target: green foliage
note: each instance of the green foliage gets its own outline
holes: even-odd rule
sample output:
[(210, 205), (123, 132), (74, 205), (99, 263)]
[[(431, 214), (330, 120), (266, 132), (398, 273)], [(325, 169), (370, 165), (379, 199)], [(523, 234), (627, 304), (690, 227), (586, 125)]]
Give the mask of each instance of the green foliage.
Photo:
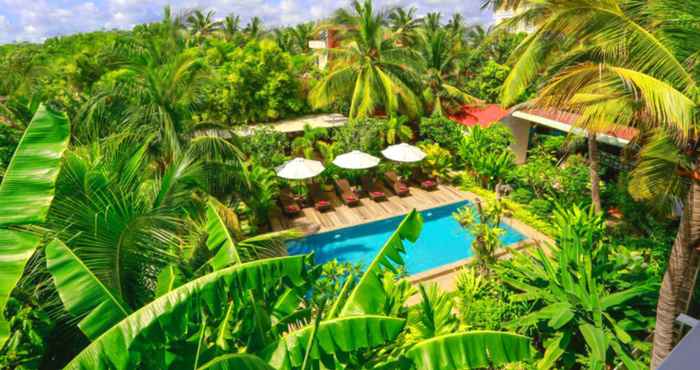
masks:
[(534, 199), (529, 203), (529, 207), (533, 214), (537, 216), (542, 219), (548, 219), (550, 216), (554, 207), (554, 205), (550, 200), (546, 199)]
[(452, 151), (456, 151), (459, 147), (464, 135), (464, 130), (459, 125), (445, 117), (440, 116), (436, 117), (425, 117), (420, 119), (419, 130), (420, 136)]
[(333, 130), (332, 139), (336, 145), (339, 153), (345, 153), (354, 150), (358, 150), (378, 156), (380, 152), (384, 147), (383, 139), (385, 130), (385, 123), (383, 120), (370, 118), (352, 120), (345, 125)]
[(449, 179), (449, 174), (452, 168), (452, 155), (449, 150), (443, 148), (438, 144), (423, 144), (419, 147), (425, 152), (426, 156), (421, 162), (420, 164), (424, 172), (430, 176), (442, 179)]
[(245, 47), (234, 50), (228, 57), (229, 61), (223, 64), (218, 72), (221, 77), (220, 81), (211, 91), (214, 108), (213, 114), (224, 121), (230, 123), (266, 122), (303, 113), (308, 109), (298, 80), (289, 54), (284, 52), (274, 43), (270, 41), (255, 41), (248, 43)]
[(287, 158), (285, 154), (289, 146), (289, 143), (285, 134), (268, 127), (263, 126), (254, 129), (250, 135), (240, 138), (241, 150), (249, 156), (255, 163), (268, 168), (273, 168), (283, 163)]
[(471, 246), (473, 252), (476, 259), (476, 264), (483, 274), (488, 274), (490, 266), (496, 261), (495, 253), (501, 245), (500, 237), (505, 233), (501, 226), (501, 220), (506, 210), (500, 199), (494, 199), (484, 203), (479, 199), (477, 199), (475, 206), (465, 206), (454, 213), (453, 217), (474, 236)]
[(62, 156), (68, 145), (70, 134), (70, 124), (65, 116), (41, 106), (28, 126), (11, 160), (6, 174), (0, 184), (0, 256), (2, 276), (0, 288), (0, 343), (4, 343), (9, 334), (9, 324), (4, 314), (6, 304), (16, 284), (22, 275), (27, 262), (41, 242), (41, 236), (26, 230), (9, 229), (8, 227), (43, 223), (46, 219), (49, 209), (54, 198), (56, 180), (61, 166)]
[(498, 102), (501, 92), (503, 84), (509, 74), (511, 69), (507, 66), (492, 60), (488, 60), (478, 73), (466, 83), (466, 89), (470, 94), (488, 102)]
[(522, 187), (515, 190), (510, 194), (510, 198), (517, 203), (526, 204), (533, 200), (533, 193), (528, 189), (524, 187)]
[(492, 189), (500, 182), (505, 182), (511, 175), (514, 165), (514, 157), (508, 146), (513, 137), (507, 128), (501, 125), (493, 125), (487, 128), (483, 128), (476, 126), (470, 128), (460, 144), (458, 152), (461, 159), (468, 170), (472, 172), (481, 186)]
[(519, 299), (537, 303), (537, 308), (531, 313), (512, 322), (513, 326), (523, 328), (536, 328), (543, 332), (545, 352), (539, 364), (541, 368), (572, 367), (575, 362), (590, 368), (602, 368), (607, 364), (623, 363), (628, 368), (641, 368), (640, 364), (629, 355), (633, 345), (632, 334), (640, 328), (629, 324), (628, 302), (643, 296), (654, 289), (648, 281), (643, 280), (630, 287), (615, 287), (602, 271), (613, 272), (610, 265), (601, 264), (609, 257), (606, 249), (599, 250), (601, 243), (593, 241), (591, 232), (584, 236), (572, 234), (562, 231), (567, 234), (561, 237), (557, 246), (550, 249), (551, 257), (538, 247), (532, 256), (515, 252), (513, 260), (502, 264), (497, 269), (502, 280), (521, 293)]

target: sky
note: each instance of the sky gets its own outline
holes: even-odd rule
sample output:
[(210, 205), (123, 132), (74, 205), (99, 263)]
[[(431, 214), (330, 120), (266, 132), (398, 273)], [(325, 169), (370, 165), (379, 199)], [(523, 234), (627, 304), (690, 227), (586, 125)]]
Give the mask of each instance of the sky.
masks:
[[(252, 16), (260, 16), (268, 27), (283, 25), (290, 25), (327, 16), (334, 10), (349, 4), (349, 0), (0, 0), (0, 44), (22, 41), (41, 42), (49, 37), (100, 30), (119, 29), (129, 29), (137, 24), (151, 22), (161, 19), (164, 6), (169, 4), (175, 9), (201, 8), (215, 11), (218, 17), (222, 17), (232, 12), (240, 15), (244, 25)], [(415, 7), (419, 15), (434, 11), (442, 12), (445, 20), (452, 14), (457, 12), (463, 15), (468, 24), (475, 23), (490, 24), (492, 20), (491, 12), (480, 10), (480, 0), (374, 0), (376, 8), (394, 6)]]

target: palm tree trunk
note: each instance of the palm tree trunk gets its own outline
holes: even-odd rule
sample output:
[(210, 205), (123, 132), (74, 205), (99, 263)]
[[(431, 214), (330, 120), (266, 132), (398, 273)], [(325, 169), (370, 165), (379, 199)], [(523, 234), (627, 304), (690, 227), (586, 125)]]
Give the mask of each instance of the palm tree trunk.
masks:
[(673, 348), (674, 344), (674, 322), (679, 313), (683, 312), (686, 299), (683, 293), (692, 294), (694, 282), (687, 281), (695, 276), (695, 271), (691, 271), (691, 262), (696, 244), (700, 238), (700, 184), (693, 181), (686, 201), (684, 205), (676, 238), (673, 245), (668, 264), (659, 293), (659, 298), (657, 306), (656, 327), (654, 333), (653, 349), (651, 363), (651, 369), (656, 369)]
[(596, 212), (601, 213), (602, 209), (600, 194), (600, 178), (598, 170), (599, 170), (599, 154), (597, 142), (597, 138), (595, 134), (590, 134), (588, 140), (589, 164), (591, 188), (591, 198), (592, 204)]

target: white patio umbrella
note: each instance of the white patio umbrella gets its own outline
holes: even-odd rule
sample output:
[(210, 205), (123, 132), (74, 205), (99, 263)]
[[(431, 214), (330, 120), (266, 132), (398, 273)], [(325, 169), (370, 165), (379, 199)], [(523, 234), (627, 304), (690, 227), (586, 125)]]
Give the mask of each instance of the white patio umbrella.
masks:
[(422, 150), (415, 146), (405, 143), (400, 144), (392, 145), (383, 150), (382, 153), (385, 157), (393, 161), (410, 163), (411, 162), (417, 162), (422, 160), (427, 156)]
[(380, 161), (380, 159), (369, 154), (356, 150), (337, 156), (333, 161), (336, 166), (347, 169), (366, 169), (377, 166)]
[(298, 157), (285, 162), (282, 166), (277, 167), (276, 171), (278, 176), (284, 178), (294, 180), (302, 180), (317, 176), (325, 169), (321, 162)]

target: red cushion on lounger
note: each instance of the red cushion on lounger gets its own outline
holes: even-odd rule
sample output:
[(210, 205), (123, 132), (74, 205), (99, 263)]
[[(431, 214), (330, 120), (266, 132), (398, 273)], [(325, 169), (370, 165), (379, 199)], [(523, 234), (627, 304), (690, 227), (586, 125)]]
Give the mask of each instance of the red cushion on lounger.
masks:
[(345, 195), (344, 198), (346, 201), (356, 201), (357, 199), (357, 197), (353, 195), (349, 194), (347, 195)]
[(376, 191), (372, 191), (374, 192), (370, 192), (371, 195), (375, 197), (385, 196), (383, 192)]
[(320, 200), (315, 204), (320, 207), (328, 206), (331, 204), (328, 201), (324, 200)]
[(426, 187), (431, 187), (436, 185), (434, 181), (432, 180), (424, 180), (422, 183), (423, 186)]
[(407, 187), (404, 185), (399, 185), (398, 187), (401, 192), (408, 191), (408, 187)]
[(286, 208), (287, 211), (290, 212), (298, 212), (300, 210), (298, 206), (294, 205), (288, 205)]

